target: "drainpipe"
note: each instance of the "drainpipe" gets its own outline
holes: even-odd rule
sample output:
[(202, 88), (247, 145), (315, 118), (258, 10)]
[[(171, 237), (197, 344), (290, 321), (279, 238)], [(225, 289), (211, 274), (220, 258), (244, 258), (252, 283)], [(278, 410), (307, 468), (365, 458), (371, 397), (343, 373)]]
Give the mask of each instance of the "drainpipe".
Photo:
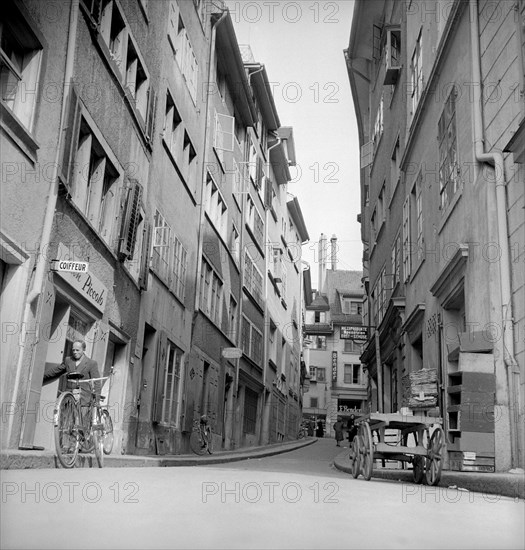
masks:
[(496, 209), (498, 236), (498, 243), (501, 254), (499, 265), (500, 271), (501, 303), (501, 315), (503, 334), (503, 357), (507, 372), (509, 403), (509, 420), (511, 440), (511, 459), (512, 467), (516, 467), (518, 459), (517, 429), (514, 406), (519, 414), (521, 410), (519, 390), (519, 369), (514, 356), (514, 336), (511, 285), (511, 268), (510, 253), (507, 235), (506, 186), (503, 155), (501, 151), (495, 150), (484, 152), (484, 132), (482, 116), (482, 97), (481, 88), (482, 84), (478, 12), (478, 0), (470, 0), (470, 7), (472, 62), (473, 87), (474, 97), (473, 105), (474, 113), (474, 139), (476, 160), (481, 163), (488, 163), (494, 166), (495, 172), (495, 186), (490, 189), (491, 196), (490, 204), (496, 204)]
[[(26, 299), (23, 324), (22, 341), (25, 341), (25, 334), (31, 318), (31, 307), (42, 291), (47, 262), (44, 249), (50, 242), (59, 188), (58, 171), (63, 140), (64, 127), (67, 107), (66, 94), (73, 76), (76, 38), (77, 34), (79, 6), (79, 0), (71, 0), (69, 23), (69, 29), (62, 96), (62, 105), (55, 159), (51, 179), (50, 190), (45, 213), (42, 232), (32, 285)], [(21, 353), (18, 361), (13, 395), (16, 401), (19, 387), (23, 358), (23, 354)], [(8, 429), (8, 442), (11, 435), (12, 425), (14, 415), (11, 414)], [(31, 386), (32, 370), (31, 370), (28, 385), (28, 393)], [(37, 329), (35, 345), (39, 340), (39, 331)], [(22, 435), (25, 425), (25, 416), (22, 425)], [(34, 344), (30, 353), (33, 354), (35, 348)]]

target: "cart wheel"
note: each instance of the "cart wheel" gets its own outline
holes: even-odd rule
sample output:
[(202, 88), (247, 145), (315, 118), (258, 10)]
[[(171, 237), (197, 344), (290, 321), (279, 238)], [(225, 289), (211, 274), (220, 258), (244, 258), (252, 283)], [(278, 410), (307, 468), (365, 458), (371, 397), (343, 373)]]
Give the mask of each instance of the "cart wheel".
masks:
[(444, 441), (444, 432), (441, 427), (437, 427), (433, 433), (430, 439), (427, 451), (426, 464), (426, 480), (428, 485), (433, 486), (438, 485), (441, 475), (443, 462), (444, 448), (445, 448)]
[(364, 422), (360, 425), (361, 429), (362, 445), (360, 445), (361, 451), (361, 468), (364, 479), (368, 481), (372, 477), (373, 465), (373, 456), (374, 452), (373, 447), (373, 442), (371, 430), (368, 422)]
[(352, 442), (351, 452), (350, 456), (352, 471), (352, 475), (354, 478), (358, 478), (360, 471), (360, 436), (356, 435)]
[(414, 483), (418, 484), (422, 483), (425, 475), (425, 461), (422, 456), (416, 455), (413, 459), (412, 464), (413, 462), (413, 477)]

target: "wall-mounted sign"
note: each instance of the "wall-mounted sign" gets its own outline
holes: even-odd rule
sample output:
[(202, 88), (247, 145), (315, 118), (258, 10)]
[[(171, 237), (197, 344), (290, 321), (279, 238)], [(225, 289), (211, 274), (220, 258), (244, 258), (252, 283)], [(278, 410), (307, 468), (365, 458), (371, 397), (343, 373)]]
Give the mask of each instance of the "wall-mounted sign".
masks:
[(242, 353), (242, 349), (234, 347), (230, 347), (232, 348), (223, 348), (222, 352), (222, 356), (225, 358), (234, 359), (242, 357), (243, 351)]
[(337, 380), (337, 367), (338, 363), (337, 356), (337, 351), (333, 351), (332, 354), (332, 382), (334, 386)]
[(368, 339), (368, 327), (356, 326), (340, 326), (340, 339), (349, 339), (360, 342), (366, 342)]
[[(105, 285), (93, 275), (85, 272), (78, 272), (58, 271), (57, 274), (79, 293), (100, 312), (104, 313), (107, 299), (108, 292)], [(63, 243), (59, 243), (58, 250), (58, 262), (87, 263), (79, 261), (71, 255), (68, 249)]]
[(87, 273), (89, 266), (88, 262), (78, 261), (58, 260), (54, 260), (51, 264), (51, 270), (57, 272), (66, 272), (83, 273)]

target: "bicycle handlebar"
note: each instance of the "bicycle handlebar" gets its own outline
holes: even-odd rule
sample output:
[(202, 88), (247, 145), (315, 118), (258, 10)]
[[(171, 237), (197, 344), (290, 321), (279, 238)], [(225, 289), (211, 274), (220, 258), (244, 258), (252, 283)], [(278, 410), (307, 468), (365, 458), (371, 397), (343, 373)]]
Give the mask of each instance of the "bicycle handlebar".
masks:
[(106, 377), (94, 378), (82, 380), (82, 379), (77, 380), (77, 382), (82, 383), (91, 382), (101, 380), (105, 380), (109, 378), (109, 376)]

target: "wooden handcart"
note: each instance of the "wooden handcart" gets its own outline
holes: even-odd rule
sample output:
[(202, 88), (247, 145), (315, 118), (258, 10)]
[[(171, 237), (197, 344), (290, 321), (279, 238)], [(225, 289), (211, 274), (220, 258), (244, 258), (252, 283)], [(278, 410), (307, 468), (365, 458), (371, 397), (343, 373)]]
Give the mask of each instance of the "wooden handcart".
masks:
[[(352, 475), (356, 479), (361, 473), (365, 480), (369, 480), (372, 475), (375, 460), (389, 460), (413, 464), (413, 478), (415, 483), (421, 483), (425, 481), (428, 485), (437, 485), (440, 479), (445, 451), (445, 438), (441, 418), (418, 415), (403, 415), (399, 413), (371, 413), (358, 418), (358, 431), (352, 442), (350, 458), (352, 465)], [(387, 429), (390, 437), (395, 432), (395, 442), (387, 441)], [(414, 444), (409, 446), (409, 438)]]

